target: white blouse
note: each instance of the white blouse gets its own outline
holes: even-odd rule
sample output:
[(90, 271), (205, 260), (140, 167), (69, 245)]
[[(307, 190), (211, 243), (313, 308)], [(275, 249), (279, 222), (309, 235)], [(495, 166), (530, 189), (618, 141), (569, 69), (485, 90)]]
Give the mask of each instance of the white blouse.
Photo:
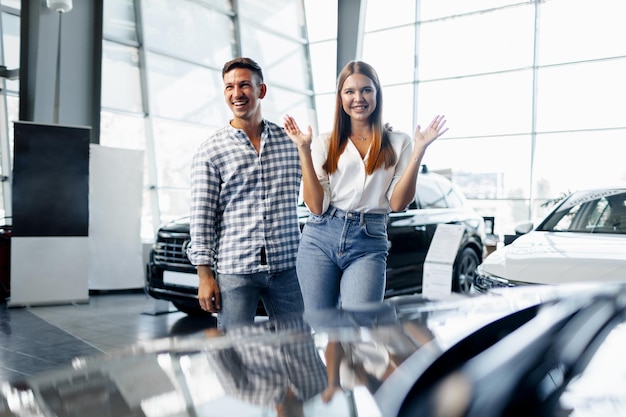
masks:
[(345, 149), (339, 159), (337, 170), (330, 176), (322, 167), (327, 158), (330, 138), (330, 134), (323, 134), (313, 140), (311, 148), (313, 163), (317, 176), (324, 191), (323, 212), (331, 205), (342, 210), (375, 213), (390, 213), (389, 203), (394, 187), (409, 164), (413, 143), (408, 133), (397, 132), (390, 132), (389, 139), (397, 158), (395, 166), (385, 168), (380, 168), (371, 175), (366, 174), (365, 166), (369, 156), (369, 150), (364, 160), (362, 159), (356, 146), (349, 140)]

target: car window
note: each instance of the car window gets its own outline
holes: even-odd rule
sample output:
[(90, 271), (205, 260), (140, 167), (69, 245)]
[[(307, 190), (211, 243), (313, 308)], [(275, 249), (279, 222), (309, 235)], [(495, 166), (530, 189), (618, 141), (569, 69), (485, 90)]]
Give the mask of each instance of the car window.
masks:
[(562, 212), (559, 220), (554, 225), (551, 229), (553, 231), (567, 231), (570, 229), (573, 219), (576, 215), (580, 209), (580, 205), (572, 207), (567, 211)]
[(416, 193), (416, 201), (418, 208), (422, 209), (435, 208), (447, 208), (447, 203), (443, 192), (438, 183), (430, 178), (423, 178), (423, 180), (418, 182)]
[(604, 227), (607, 223), (611, 209), (609, 204), (607, 200), (603, 198), (597, 201), (599, 202), (591, 208), (587, 217), (587, 220), (584, 225), (586, 229), (593, 229), (599, 227)]
[(579, 199), (577, 204), (567, 204), (567, 202), (549, 216), (538, 229), (545, 231), (592, 233), (611, 233), (626, 234), (626, 193), (623, 193), (614, 195), (604, 196), (592, 199)]
[(459, 208), (463, 207), (464, 203), (463, 199), (459, 193), (454, 188), (450, 188), (446, 194), (446, 199), (448, 203), (448, 207), (453, 208)]

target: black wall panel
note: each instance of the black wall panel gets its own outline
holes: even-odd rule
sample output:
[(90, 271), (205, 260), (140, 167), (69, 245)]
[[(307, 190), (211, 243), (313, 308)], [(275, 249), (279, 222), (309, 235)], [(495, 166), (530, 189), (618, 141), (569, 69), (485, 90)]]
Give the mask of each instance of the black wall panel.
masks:
[(89, 156), (90, 132), (89, 128), (16, 122), (14, 126), (14, 139), (13, 204), (13, 236), (88, 236), (89, 220), (88, 200), (89, 188)]

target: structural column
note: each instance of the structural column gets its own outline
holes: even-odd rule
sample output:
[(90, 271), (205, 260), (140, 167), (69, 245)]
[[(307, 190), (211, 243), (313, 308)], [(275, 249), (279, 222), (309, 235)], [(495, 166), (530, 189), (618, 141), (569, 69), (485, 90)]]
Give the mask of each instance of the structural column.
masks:
[(348, 62), (357, 59), (361, 60), (362, 50), (362, 42), (364, 30), (365, 11), (367, 0), (342, 0), (338, 2), (337, 52), (337, 75)]
[(100, 121), (103, 0), (74, 0), (72, 9), (64, 14), (48, 8), (45, 1), (21, 0), (21, 31), (20, 84), (20, 121), (87, 127), (91, 129), (91, 143), (99, 143)]

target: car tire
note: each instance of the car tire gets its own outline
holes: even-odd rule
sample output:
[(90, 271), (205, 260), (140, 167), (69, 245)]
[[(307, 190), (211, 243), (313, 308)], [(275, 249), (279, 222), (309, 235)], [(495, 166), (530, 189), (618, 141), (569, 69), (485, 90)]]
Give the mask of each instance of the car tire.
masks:
[(454, 266), (452, 286), (452, 291), (459, 293), (468, 294), (472, 286), (474, 279), (476, 267), (479, 265), (479, 259), (475, 251), (470, 248), (464, 248), (459, 255)]

